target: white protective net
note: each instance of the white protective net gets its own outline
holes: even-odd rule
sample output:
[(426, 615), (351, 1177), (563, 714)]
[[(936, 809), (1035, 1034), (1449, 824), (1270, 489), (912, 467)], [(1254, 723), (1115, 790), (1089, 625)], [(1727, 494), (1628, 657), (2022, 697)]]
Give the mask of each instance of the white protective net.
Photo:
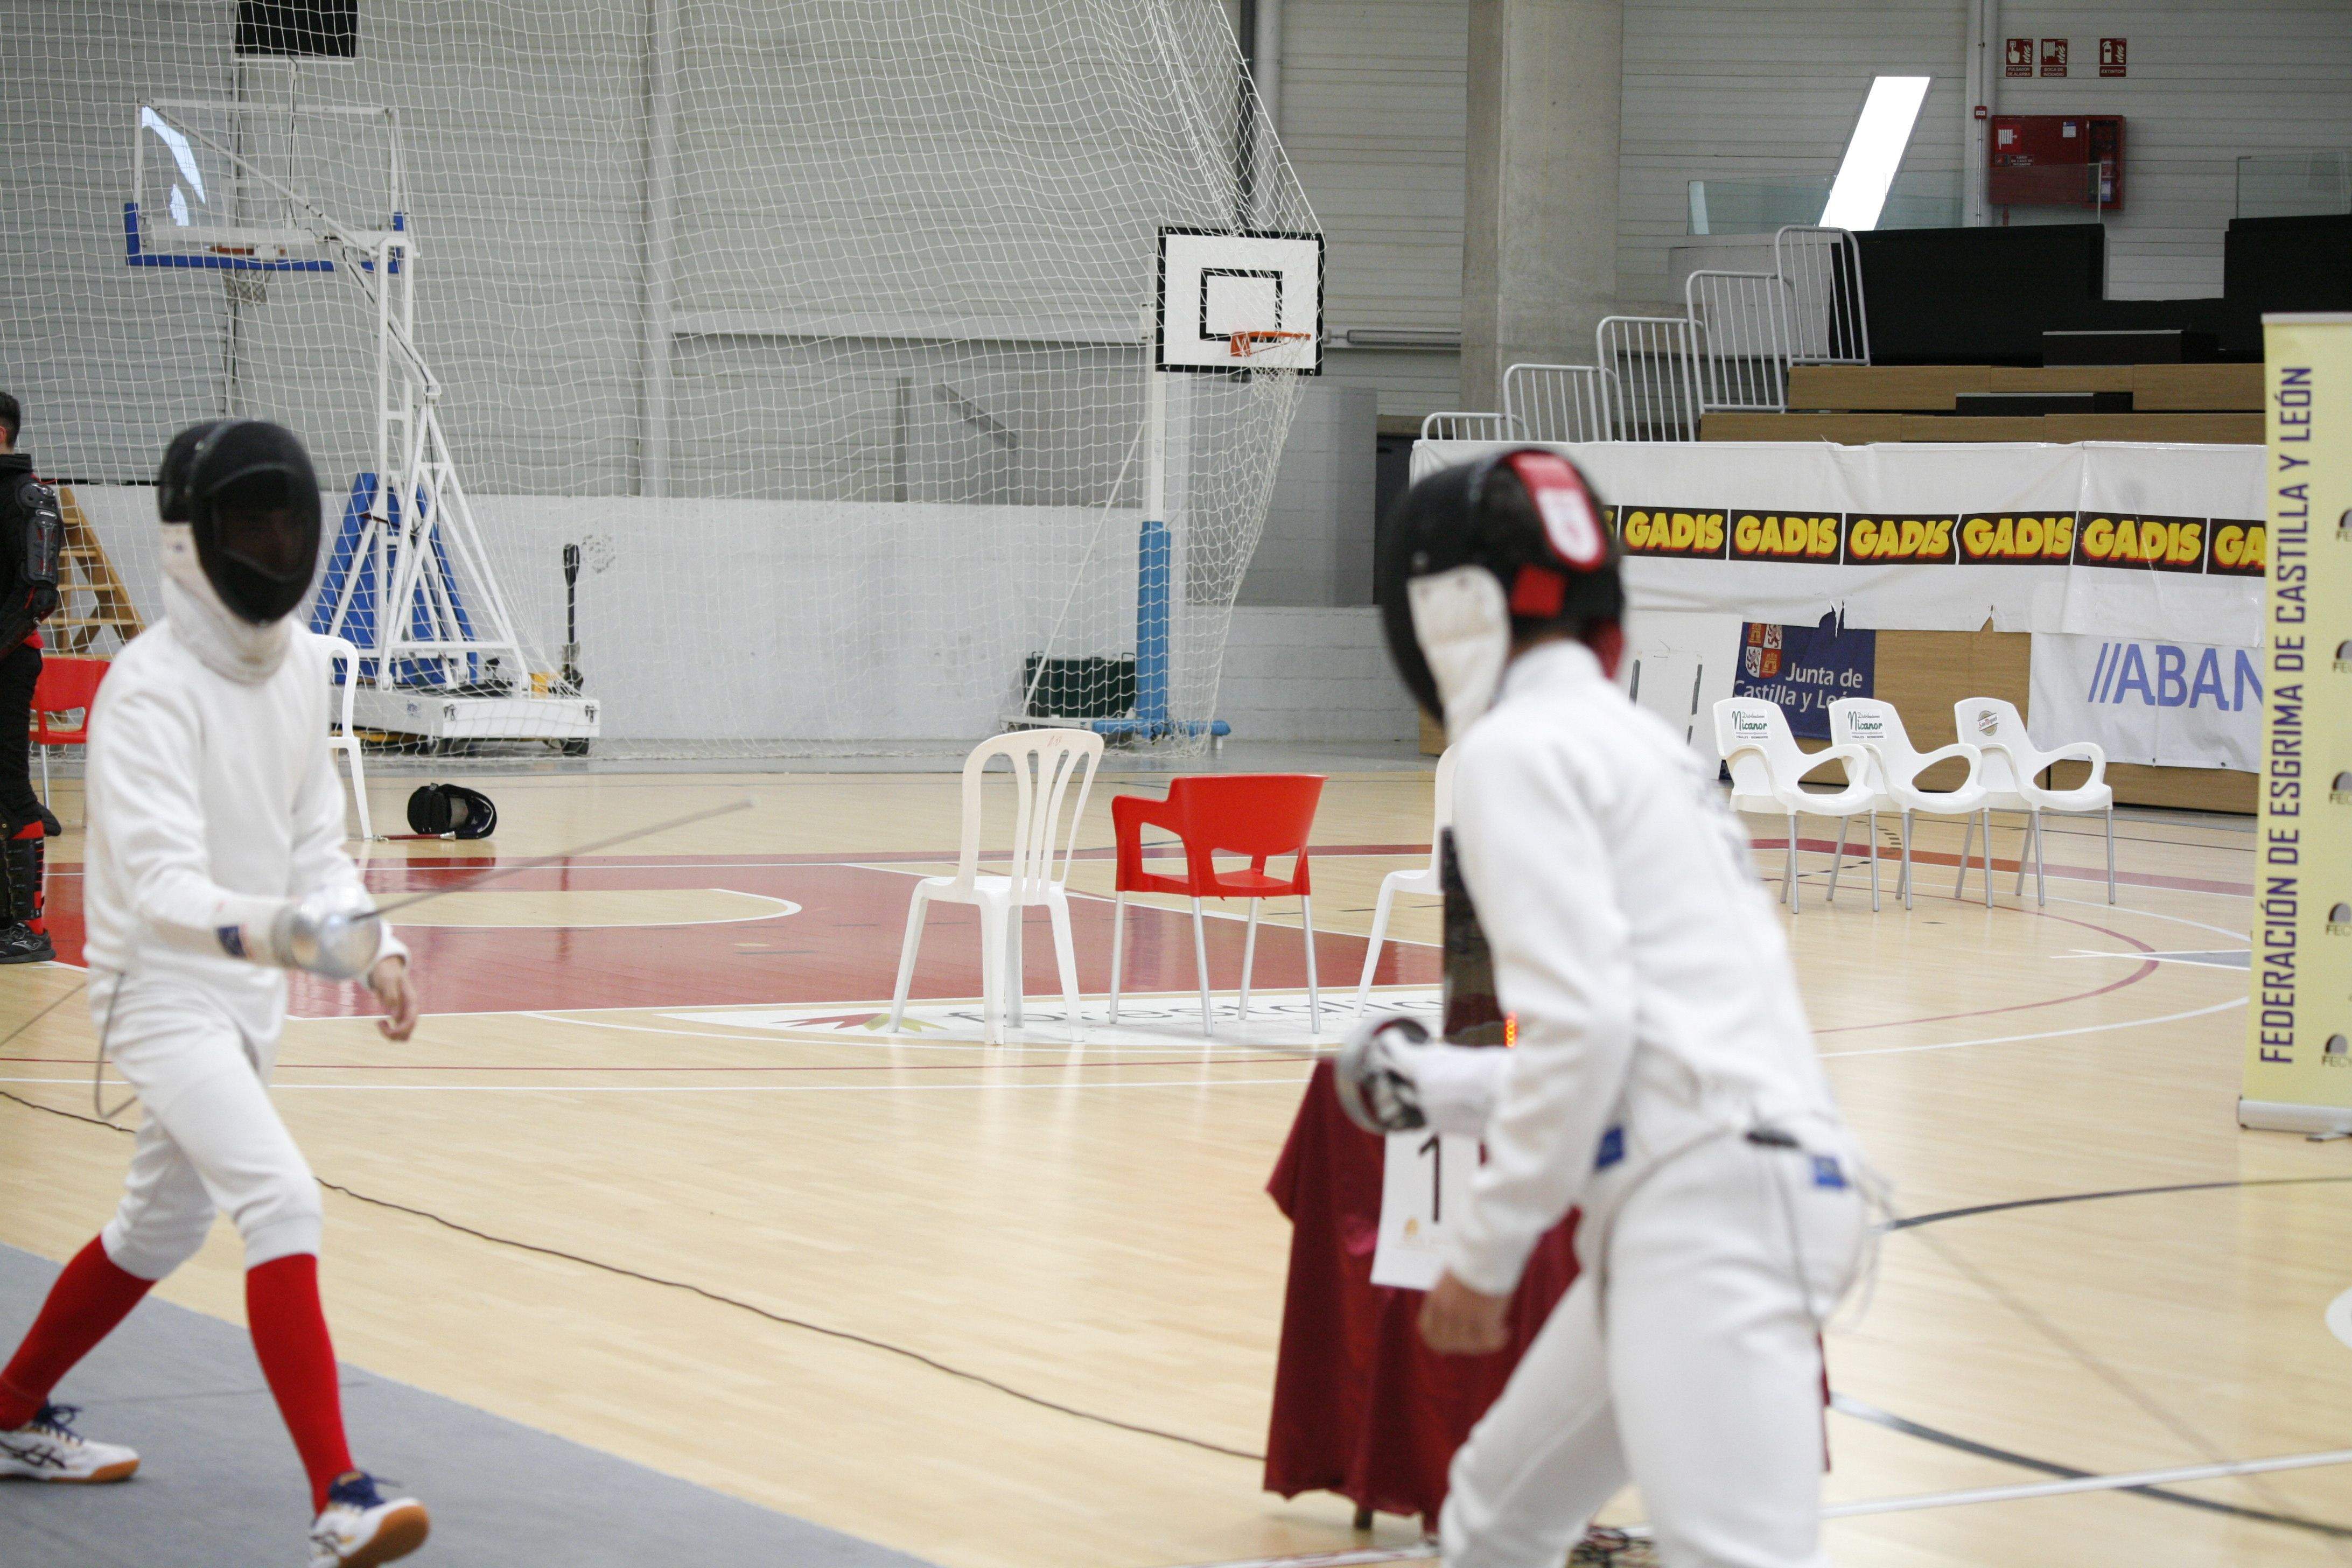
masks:
[[(134, 611), (157, 614), (152, 477), (165, 439), (183, 424), (228, 415), (278, 418), (309, 440), (351, 562), (329, 568), (320, 611), (362, 647), (404, 634), (407, 657), (368, 665), (362, 720), (404, 745), (467, 732), (579, 741), (567, 676), (566, 547), (576, 547), (577, 664), (601, 751), (707, 754), (972, 739), (1033, 716), (1137, 720), (1143, 737), (1183, 748), (1204, 739), (1234, 595), (1257, 539), (1298, 386), (1290, 370), (1164, 376), (1166, 612), (1156, 610), (1145, 523), (1156, 242), (1163, 226), (1311, 232), (1314, 218), (1244, 79), (1230, 27), (1210, 0), (359, 0), (351, 58), (240, 55), (234, 0), (20, 6), (0, 67), (0, 138), (11, 163), (9, 222), (0, 229), (0, 384), (26, 403), (25, 443), (44, 475), (67, 480), (121, 590), (98, 583), (59, 637), (103, 653)], [(433, 525), (404, 574), (364, 533), (368, 514)], [(413, 360), (396, 330), (413, 288)], [(328, 20), (348, 5), (270, 6)]]

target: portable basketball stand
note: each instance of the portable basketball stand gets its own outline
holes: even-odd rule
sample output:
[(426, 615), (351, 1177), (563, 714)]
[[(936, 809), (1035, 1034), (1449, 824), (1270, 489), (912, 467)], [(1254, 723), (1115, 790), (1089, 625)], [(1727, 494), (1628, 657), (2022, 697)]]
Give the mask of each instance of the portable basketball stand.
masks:
[[(1139, 532), (1135, 655), (1136, 694), (1131, 716), (1096, 718), (1018, 717), (1006, 720), (1006, 728), (1054, 726), (1088, 729), (1108, 738), (1143, 740), (1206, 736), (1216, 750), (1232, 729), (1224, 720), (1171, 718), (1174, 538), (1169, 523), (1167, 441), (1169, 377), (1172, 373), (1246, 376), (1263, 369), (1320, 374), (1324, 247), (1321, 235), (1266, 230), (1164, 226), (1160, 230), (1153, 309), (1149, 319), (1152, 363), (1148, 373), (1143, 451), (1145, 502)], [(1030, 695), (1045, 671), (1042, 659)]]
[[(439, 752), (473, 741), (541, 741), (578, 755), (601, 731), (599, 702), (560, 689), (545, 660), (534, 661), (520, 637), (436, 413), (444, 388), (415, 346), (415, 289), (419, 250), (406, 220), (395, 110), (375, 106), (162, 99), (140, 106), (130, 200), (124, 205), (126, 262), (134, 268), (208, 270), (265, 282), (270, 274), (336, 274), (360, 289), (375, 318), (374, 468), (356, 477), (310, 629), (350, 639), (359, 650), (353, 721), (362, 728), (425, 737)], [(271, 128), (318, 122), (314, 135), (354, 169), (381, 153), (384, 219), (376, 226), (348, 223), (206, 129), (207, 116), (238, 124), (265, 114)], [(212, 219), (215, 192), (226, 205), (264, 202), (286, 220), (280, 227)], [(145, 206), (152, 175), (171, 221), (153, 225)]]

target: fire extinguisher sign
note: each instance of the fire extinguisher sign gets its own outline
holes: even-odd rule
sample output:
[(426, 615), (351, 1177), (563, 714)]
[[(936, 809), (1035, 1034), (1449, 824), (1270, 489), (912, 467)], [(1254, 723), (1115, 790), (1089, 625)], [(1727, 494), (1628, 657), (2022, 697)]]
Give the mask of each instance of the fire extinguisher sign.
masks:
[(2123, 37), (2101, 37), (2099, 47), (2099, 75), (2103, 78), (2123, 78), (2126, 76), (2126, 39)]

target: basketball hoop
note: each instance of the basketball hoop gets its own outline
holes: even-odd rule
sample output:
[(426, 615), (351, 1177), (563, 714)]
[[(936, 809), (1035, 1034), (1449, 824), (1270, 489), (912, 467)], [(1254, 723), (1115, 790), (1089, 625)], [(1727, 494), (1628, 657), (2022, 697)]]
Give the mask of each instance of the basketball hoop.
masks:
[(1229, 335), (1229, 353), (1234, 358), (1251, 357), (1273, 348), (1285, 342), (1307, 340), (1311, 334), (1302, 331), (1265, 330), (1245, 330), (1233, 332)]

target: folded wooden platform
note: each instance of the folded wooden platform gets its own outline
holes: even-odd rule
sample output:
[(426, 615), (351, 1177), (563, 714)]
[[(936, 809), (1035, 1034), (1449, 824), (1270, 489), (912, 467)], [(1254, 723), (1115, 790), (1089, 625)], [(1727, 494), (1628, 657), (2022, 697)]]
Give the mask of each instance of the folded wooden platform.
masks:
[(2256, 363), (2163, 363), (2134, 365), (2024, 367), (1985, 365), (1876, 366), (1800, 365), (1790, 370), (1788, 405), (1790, 411), (1848, 412), (1949, 413), (1959, 394), (2105, 392), (2131, 394), (2134, 413), (2261, 412), (2263, 366)]
[(2265, 437), (2261, 412), (2176, 412), (1987, 416), (1881, 412), (1793, 412), (1782, 413), (1711, 412), (1702, 419), (1702, 439), (1751, 441), (1827, 441), (1842, 444), (1892, 442), (2039, 442), (2124, 441), (2260, 445)]

